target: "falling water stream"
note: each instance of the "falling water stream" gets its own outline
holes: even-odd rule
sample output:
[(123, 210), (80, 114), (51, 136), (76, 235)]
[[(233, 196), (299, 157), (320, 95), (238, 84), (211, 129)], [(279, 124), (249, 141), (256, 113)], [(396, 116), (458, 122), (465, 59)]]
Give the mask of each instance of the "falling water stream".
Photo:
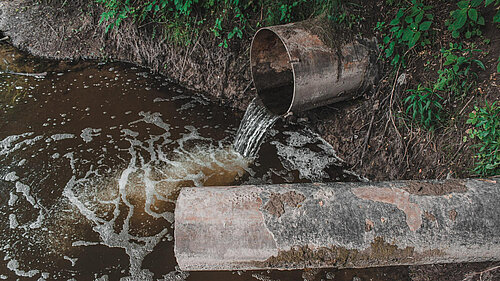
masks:
[[(303, 271), (277, 272), (182, 272), (177, 267), (173, 251), (173, 215), (176, 198), (181, 188), (187, 186), (202, 186), (322, 181), (357, 181), (344, 167), (329, 144), (305, 127), (277, 122), (259, 149), (257, 137), (248, 142), (254, 146), (243, 151), (237, 141), (235, 148), (248, 158), (235, 151), (232, 144), (238, 127), (239, 113), (220, 106), (200, 94), (187, 91), (165, 78), (127, 64), (86, 62), (59, 62), (39, 60), (21, 53), (6, 44), (0, 44), (0, 70), (10, 69), (0, 75), (0, 280), (298, 280), (302, 280)], [(262, 133), (276, 121), (267, 118), (267, 124), (257, 130)], [(43, 73), (48, 73), (40, 77), (17, 75), (21, 73)], [(357, 273), (343, 272), (349, 276)]]
[(272, 113), (265, 108), (258, 98), (255, 98), (249, 105), (244, 115), (237, 132), (234, 143), (234, 149), (244, 157), (255, 157), (259, 149), (265, 134), (279, 118), (279, 116)]

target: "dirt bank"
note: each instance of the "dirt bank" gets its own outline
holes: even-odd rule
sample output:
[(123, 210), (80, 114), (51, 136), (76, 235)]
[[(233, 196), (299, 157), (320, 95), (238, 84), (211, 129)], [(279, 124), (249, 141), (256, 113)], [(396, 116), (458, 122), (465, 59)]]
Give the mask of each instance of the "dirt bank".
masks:
[[(151, 34), (128, 21), (124, 21), (120, 27), (105, 34), (105, 26), (99, 24), (101, 10), (90, 1), (84, 4), (69, 3), (63, 6), (55, 5), (38, 4), (31, 0), (15, 0), (0, 2), (0, 29), (11, 41), (14, 46), (38, 56), (47, 58), (69, 60), (87, 59), (114, 60), (125, 61), (144, 66), (169, 77), (189, 88), (210, 94), (229, 106), (244, 109), (252, 98), (250, 94), (244, 95), (250, 88), (250, 78), (247, 51), (236, 46), (231, 49), (220, 48), (207, 31), (194, 39), (196, 43), (191, 46), (181, 46), (169, 44), (157, 38), (152, 38)], [(249, 39), (241, 44), (244, 48), (249, 46)]]

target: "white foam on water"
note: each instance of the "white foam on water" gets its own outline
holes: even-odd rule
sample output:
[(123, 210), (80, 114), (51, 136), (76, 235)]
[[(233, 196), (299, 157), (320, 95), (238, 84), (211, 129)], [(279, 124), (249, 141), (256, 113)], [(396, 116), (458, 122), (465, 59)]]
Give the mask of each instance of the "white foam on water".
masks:
[[(62, 199), (48, 212), (37, 202), (38, 195), (33, 193), (38, 186), (19, 175), (20, 179), (14, 179), (17, 188), (10, 193), (9, 205), (33, 206), (30, 210), (19, 208), (20, 212), (30, 212), (34, 214), (27, 223), (21, 213), (11, 214), (23, 224), (17, 225), (16, 232), (23, 232), (22, 237), (42, 237), (40, 243), (75, 265), (77, 258), (84, 247), (96, 246), (122, 249), (128, 256), (129, 261), (128, 276), (122, 280), (153, 280), (153, 273), (142, 267), (145, 258), (160, 242), (173, 240), (171, 224), (174, 218), (173, 209), (176, 193), (185, 186), (229, 185), (246, 173), (255, 174), (248, 166), (250, 162), (227, 145), (227, 140), (214, 144), (213, 140), (202, 136), (194, 126), (188, 126), (175, 128), (184, 131), (177, 140), (170, 139), (171, 126), (161, 113), (141, 111), (137, 120), (120, 126), (120, 137), (116, 129), (113, 134), (107, 129), (87, 128), (81, 131), (80, 138), (70, 133), (53, 134), (48, 138), (54, 141), (73, 139), (75, 151), (61, 149), (49, 154), (49, 167), (54, 159), (67, 162), (68, 174), (62, 183)], [(0, 155), (8, 153), (45, 139), (32, 133), (8, 137), (0, 142)], [(97, 154), (96, 158), (81, 157), (79, 151), (90, 152), (88, 144), (95, 138), (109, 133), (109, 138), (120, 145), (115, 147), (119, 154), (109, 145), (101, 156), (97, 149), (91, 154)], [(315, 139), (307, 135), (290, 135), (290, 143), (285, 145), (294, 147), (311, 142)], [(190, 275), (177, 269), (165, 275), (162, 280), (184, 280)], [(13, 250), (8, 253), (15, 257), (17, 269), (30, 266), (27, 262), (19, 266), (23, 254)], [(47, 233), (57, 233), (68, 238), (67, 246), (58, 241), (52, 241)], [(138, 128), (143, 126), (160, 128), (158, 135), (151, 135)], [(118, 164), (108, 167), (101, 161), (106, 158), (113, 158)], [(95, 233), (95, 237), (89, 238), (81, 228), (87, 228)], [(181, 95), (173, 99), (189, 98)], [(108, 275), (102, 275), (100, 279), (105, 280)], [(96, 272), (95, 278), (103, 273)], [(199, 103), (207, 102), (200, 98)], [(58, 144), (52, 141), (51, 146)]]
[(13, 206), (17, 200), (18, 198), (18, 197), (15, 193), (11, 192), (10, 193), (8, 204), (9, 206)]
[(37, 204), (35, 199), (30, 193), (30, 187), (18, 181), (15, 186), (17, 192), (22, 193), (25, 198), (32, 206), (36, 206)]
[[(164, 238), (171, 239), (169, 223), (173, 222), (173, 210), (160, 210), (156, 207), (163, 202), (176, 203), (171, 196), (189, 181), (193, 185), (215, 184), (222, 182), (228, 184), (244, 174), (248, 164), (246, 160), (231, 149), (224, 148), (223, 143), (216, 146), (192, 146), (192, 144), (207, 139), (199, 135), (195, 127), (185, 126), (186, 132), (175, 142), (177, 147), (172, 151), (167, 152), (163, 150), (166, 145), (173, 142), (169, 138), (170, 125), (163, 121), (160, 113), (143, 112), (139, 113), (142, 118), (129, 124), (148, 123), (163, 129), (163, 133), (143, 140), (138, 132), (127, 129), (122, 129), (121, 139), (131, 144), (125, 150), (129, 158), (125, 167), (114, 174), (107, 180), (95, 180), (102, 176), (93, 166), (84, 173), (78, 168), (85, 160), (76, 158), (74, 153), (68, 153), (64, 156), (69, 160), (73, 175), (64, 188), (63, 195), (92, 226), (93, 231), (99, 235), (99, 245), (123, 249), (129, 257), (129, 276), (123, 280), (151, 280), (153, 275), (149, 270), (142, 268), (142, 261)], [(162, 227), (142, 226), (138, 234), (137, 216), (142, 217), (141, 213), (153, 217)], [(95, 245), (95, 241), (75, 241), (71, 246), (82, 246)], [(111, 212), (104, 215), (99, 211), (106, 206), (111, 206)]]
[(105, 281), (109, 280), (109, 279), (108, 275), (104, 275), (96, 279), (94, 280), (96, 281)]
[(43, 212), (42, 209), (40, 209), (36, 221), (32, 222), (29, 226), (29, 228), (34, 229), (40, 228), (42, 225), (43, 221), (45, 217)]
[(20, 266), (18, 261), (14, 259), (11, 259), (7, 264), (7, 268), (14, 272), (17, 276), (22, 277), (33, 277), (39, 273), (39, 270), (34, 270), (24, 271), (18, 268)]
[(16, 174), (16, 172), (12, 172), (8, 173), (8, 174), (4, 176), (4, 180), (7, 181), (13, 182), (18, 180), (19, 178)]
[(18, 228), (19, 224), (18, 222), (15, 214), (9, 214), (9, 227), (12, 229)]
[(40, 278), (36, 281), (46, 281), (50, 276), (50, 274), (46, 272), (42, 272)]
[(81, 138), (87, 143), (91, 142), (93, 139), (93, 137), (95, 137), (99, 136), (102, 129), (90, 128), (86, 128), (84, 129), (83, 129), (81, 134), (80, 135)]
[(68, 260), (71, 264), (71, 266), (75, 266), (76, 262), (77, 262), (78, 258), (71, 258), (67, 256), (62, 257), (66, 260)]
[(102, 244), (99, 242), (97, 242), (81, 241), (74, 241), (72, 244), (73, 247), (88, 246), (94, 246)]
[(168, 102), (171, 100), (167, 98), (156, 98), (152, 101), (155, 103), (162, 102)]
[[(28, 138), (27, 139), (26, 137), (30, 136), (34, 134), (33, 132), (29, 132), (21, 134), (9, 136), (0, 141), (0, 156), (6, 156), (15, 151), (26, 145), (27, 146), (29, 146), (33, 144), (43, 138), (43, 136), (37, 136), (33, 138)], [(26, 138), (20, 142), (16, 142), (21, 139)]]
[(67, 139), (71, 139), (75, 137), (75, 135), (73, 134), (55, 134), (51, 136), (51, 140), (52, 138), (55, 142), (56, 141)]

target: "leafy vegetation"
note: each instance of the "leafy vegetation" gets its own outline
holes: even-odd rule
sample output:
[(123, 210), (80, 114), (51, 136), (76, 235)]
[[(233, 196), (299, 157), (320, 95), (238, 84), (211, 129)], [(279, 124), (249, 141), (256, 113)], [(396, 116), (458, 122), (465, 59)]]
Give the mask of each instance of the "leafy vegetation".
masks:
[(228, 47), (228, 41), (234, 38), (242, 38), (247, 29), (252, 32), (258, 27), (302, 20), (314, 15), (324, 14), (333, 19), (340, 19), (337, 13), (342, 7), (340, 0), (315, 1), (297, 0), (261, 0), (257, 1), (249, 0), (139, 0), (95, 0), (98, 4), (102, 5), (105, 9), (101, 16), (100, 22), (106, 24), (106, 32), (119, 26), (126, 19), (131, 19), (142, 26), (151, 25), (155, 28), (159, 25), (162, 29), (164, 38), (177, 43), (190, 44), (192, 38), (203, 30), (210, 30), (216, 38), (220, 39), (220, 46)]
[(469, 49), (463, 48), (461, 44), (450, 43), (450, 48), (446, 49), (442, 47), (441, 51), (444, 61), (443, 65), (445, 68), (438, 71), (439, 76), (438, 80), (434, 86), (434, 90), (447, 92), (451, 97), (455, 96), (461, 98), (465, 96), (474, 86), (474, 81), (477, 77), (476, 72), (472, 70), (473, 64), (485, 71), (485, 65), (479, 60), (473, 58), (473, 53), (482, 51), (478, 49)]
[(414, 47), (419, 43), (423, 46), (430, 44), (429, 36), (430, 28), (433, 22), (434, 16), (428, 12), (432, 7), (424, 5), (420, 0), (411, 0), (410, 5), (399, 9), (394, 19), (387, 25), (383, 22), (378, 22), (375, 30), (383, 31), (389, 27), (389, 33), (383, 36), (384, 50), (386, 58), (392, 58), (391, 63), (392, 65), (396, 65), (400, 62), (404, 64), (404, 58), (408, 50)]
[[(458, 8), (450, 13), (451, 20), (447, 22), (448, 28), (452, 33), (452, 38), (459, 38), (461, 33), (463, 33), (467, 39), (471, 38), (473, 36), (478, 36), (482, 35), (480, 27), (485, 25), (485, 19), (481, 14), (479, 9), (481, 4), (484, 3), (484, 6), (488, 6), (494, 2), (496, 6), (500, 6), (500, 0), (462, 0), (457, 3)], [(500, 21), (500, 11), (499, 9), (493, 19), (493, 21), (499, 23)]]
[(444, 68), (438, 71), (439, 76), (436, 82), (430, 87), (425, 87), (418, 85), (417, 89), (409, 89), (408, 92), (411, 93), (404, 101), (406, 105), (406, 114), (410, 115), (412, 119), (426, 128), (433, 130), (442, 119), (442, 114), (444, 110), (442, 103), (446, 97), (447, 103), (462, 99), (467, 95), (475, 85), (475, 80), (477, 76), (476, 72), (472, 70), (473, 65), (477, 65), (481, 69), (485, 69), (484, 64), (479, 60), (473, 58), (473, 53), (482, 51), (477, 49), (464, 49), (461, 44), (450, 43), (450, 48), (446, 49), (442, 47), (441, 52), (444, 60), (443, 64)]
[(412, 89), (406, 90), (411, 93), (404, 101), (407, 106), (406, 113), (411, 116), (413, 120), (422, 125), (426, 128), (433, 130), (437, 124), (441, 119), (441, 113), (443, 109), (441, 102), (442, 97), (438, 95), (435, 91), (428, 87), (423, 87), (422, 85), (418, 85), (417, 89)]
[(476, 106), (474, 111), (469, 116), (467, 123), (473, 125), (473, 128), (469, 130), (469, 137), (478, 140), (478, 144), (475, 145), (478, 150), (475, 157), (476, 157), (474, 172), (479, 175), (485, 176), (492, 175), (496, 175), (500, 174), (500, 106), (495, 102), (489, 105), (487, 101), (485, 106), (480, 108)]

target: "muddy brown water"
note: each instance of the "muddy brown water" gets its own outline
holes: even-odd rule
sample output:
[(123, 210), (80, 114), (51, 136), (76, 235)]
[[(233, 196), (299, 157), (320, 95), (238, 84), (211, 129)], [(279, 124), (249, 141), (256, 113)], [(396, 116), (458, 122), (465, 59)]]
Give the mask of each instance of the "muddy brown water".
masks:
[[(397, 280), (406, 273), (391, 269), (240, 272), (182, 272), (177, 268), (173, 250), (173, 214), (176, 196), (183, 186), (203, 186), (318, 181), (353, 181), (359, 179), (346, 171), (330, 146), (307, 128), (278, 123), (268, 136), (255, 159), (245, 159), (231, 149), (231, 145), (242, 114), (220, 106), (202, 95), (190, 92), (161, 77), (131, 65), (115, 63), (45, 61), (28, 56), (5, 44), (0, 46), (1, 62), (0, 90), (0, 279), (17, 280), (295, 280), (372, 278), (367, 280), (386, 280), (389, 275), (397, 273)], [(11, 74), (5, 71), (23, 73), (48, 73), (44, 78)]]

